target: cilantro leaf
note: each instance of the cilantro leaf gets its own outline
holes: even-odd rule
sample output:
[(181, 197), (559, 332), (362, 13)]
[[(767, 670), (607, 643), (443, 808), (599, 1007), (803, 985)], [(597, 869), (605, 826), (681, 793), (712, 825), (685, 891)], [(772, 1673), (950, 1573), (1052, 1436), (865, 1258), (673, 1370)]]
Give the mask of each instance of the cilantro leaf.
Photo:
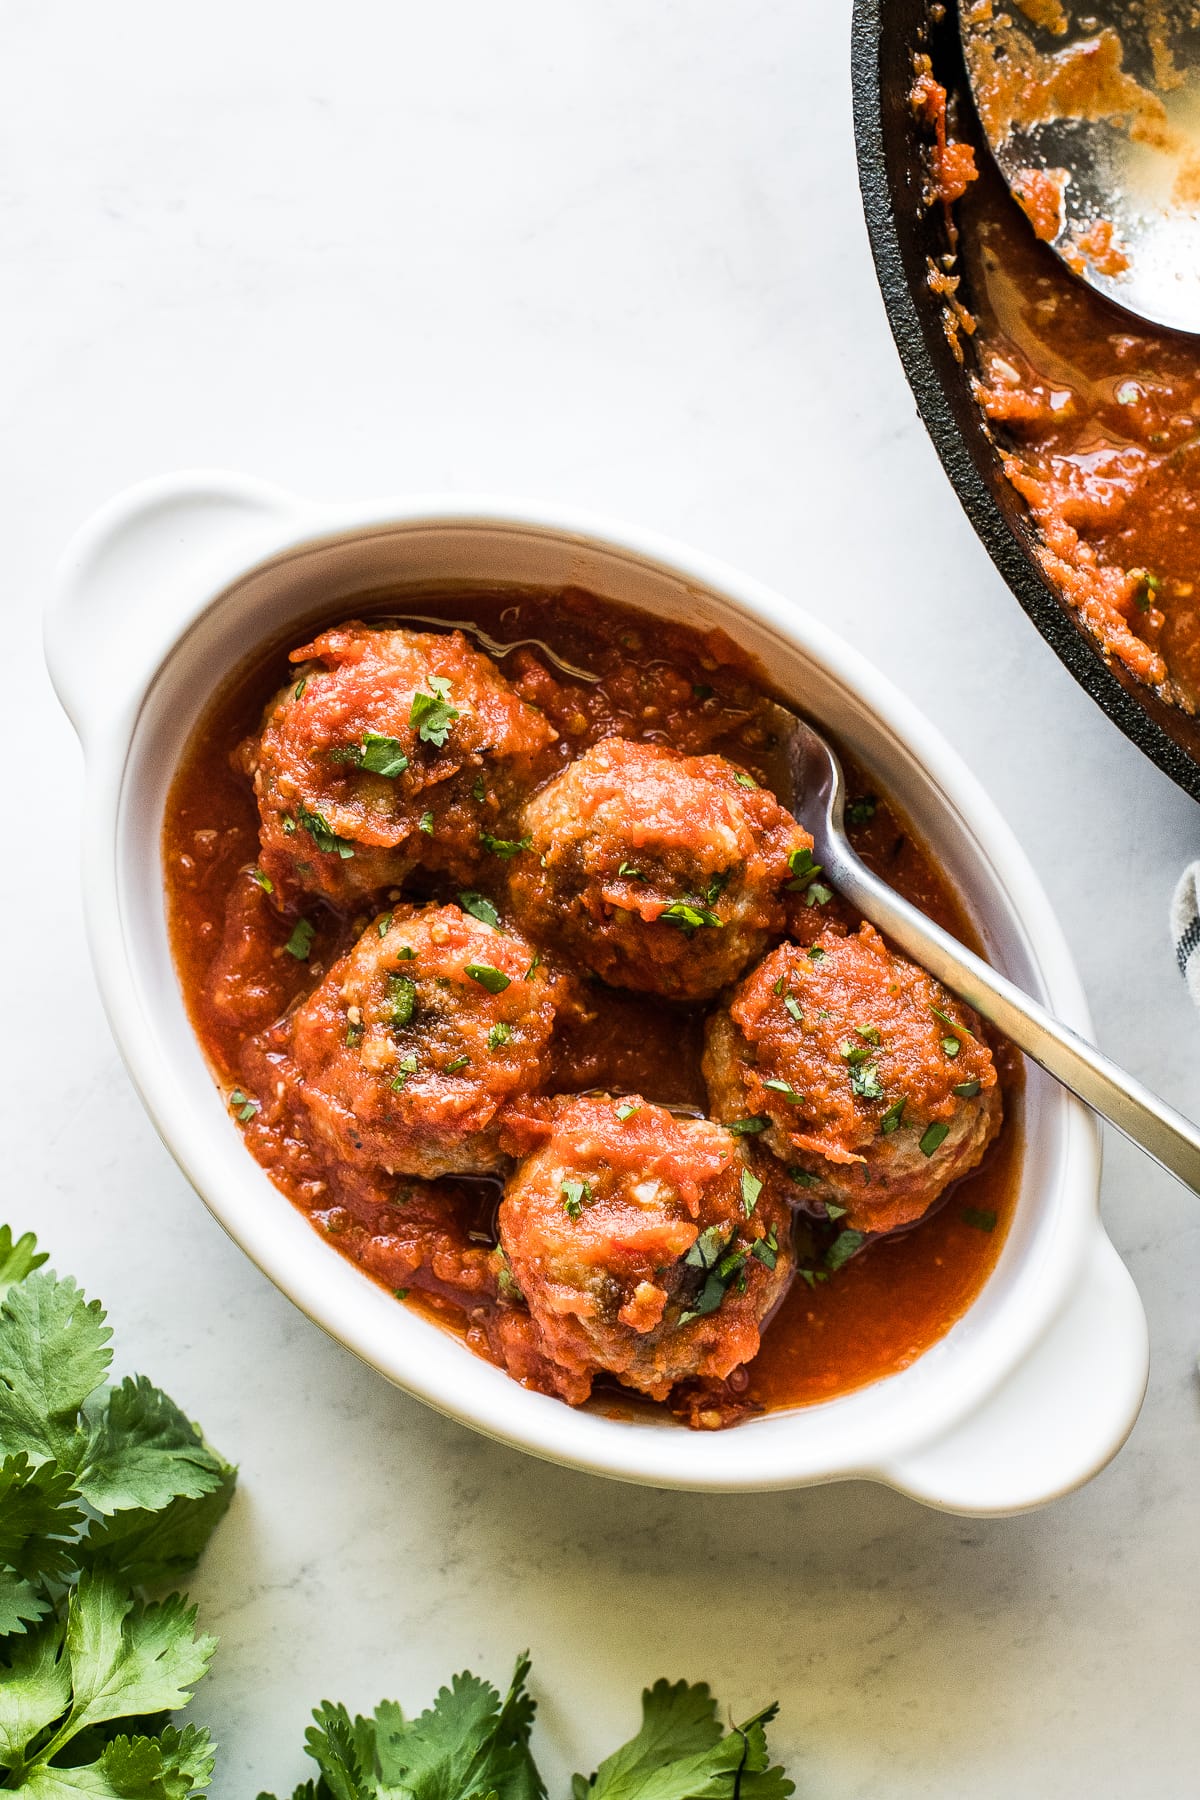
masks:
[(673, 903), (658, 915), (659, 921), (671, 924), (688, 937), (702, 927), (723, 928), (725, 922), (709, 907), (682, 901)]
[(222, 1461), (206, 1446), (198, 1430), (162, 1391), (140, 1376), (125, 1379), (119, 1387), (107, 1391), (103, 1405), (96, 1413), (78, 1485), (85, 1498), (97, 1512), (106, 1515), (125, 1509), (140, 1508), (158, 1513), (177, 1497), (197, 1499), (220, 1485), (223, 1469)]
[(0, 1461), (0, 1562), (26, 1580), (60, 1580), (75, 1566), (74, 1539), (84, 1521), (72, 1475), (50, 1461), (34, 1465), (23, 1452)]
[(476, 890), (468, 890), (458, 893), (459, 904), (463, 910), (482, 922), (496, 929), (501, 929), (500, 915), (494, 903), (486, 896)]
[(0, 1637), (18, 1634), (41, 1619), (51, 1610), (49, 1601), (37, 1585), (7, 1568), (0, 1568)]
[(11, 1228), (6, 1224), (0, 1227), (0, 1299), (11, 1285), (22, 1280), (30, 1273), (48, 1261), (48, 1253), (36, 1251), (36, 1235), (29, 1231), (14, 1241)]
[(104, 1324), (105, 1314), (98, 1301), (88, 1302), (74, 1282), (39, 1269), (11, 1287), (0, 1306), (0, 1452), (26, 1451), (33, 1459), (53, 1459), (70, 1467), (78, 1450), (77, 1418), (85, 1401), (101, 1383), (111, 1359), (110, 1331)]
[(379, 1776), (385, 1788), (400, 1788), (414, 1800), (482, 1800), (493, 1792), (511, 1800), (538, 1800), (546, 1793), (527, 1746), (535, 1708), (523, 1687), (530, 1665), (526, 1656), (520, 1657), (504, 1702), (492, 1685), (464, 1671), (439, 1692), (432, 1707), (413, 1720), (405, 1721), (398, 1707), (382, 1706), (376, 1712)]
[(95, 1723), (142, 1714), (172, 1711), (189, 1703), (192, 1687), (204, 1676), (215, 1647), (215, 1639), (194, 1634), (196, 1611), (178, 1594), (154, 1604), (137, 1603), (107, 1575), (84, 1572), (67, 1605), (66, 1644), (73, 1692), (67, 1723), (59, 1734), (64, 1743)]
[(770, 1768), (764, 1727), (774, 1715), (774, 1706), (726, 1733), (716, 1717), (716, 1703), (706, 1685), (661, 1680), (643, 1693), (643, 1722), (637, 1735), (603, 1762), (589, 1781), (576, 1774), (572, 1785), (576, 1800), (722, 1800), (785, 1800), (795, 1789), (779, 1768)]
[(213, 1747), (206, 1731), (190, 1726), (182, 1731), (168, 1725), (158, 1737), (117, 1735), (104, 1744), (95, 1762), (67, 1767), (39, 1763), (31, 1770), (17, 1792), (31, 1800), (183, 1800), (207, 1787), (214, 1767)]
[(397, 779), (409, 766), (408, 759), (399, 740), (393, 737), (367, 730), (363, 732), (361, 748), (356, 759), (359, 767), (389, 779)]
[(70, 1702), (71, 1682), (69, 1661), (63, 1653), (64, 1625), (53, 1618), (35, 1632), (14, 1641), (0, 1685), (0, 1766), (17, 1767), (30, 1743), (67, 1711)]
[(178, 1497), (159, 1512), (133, 1508), (93, 1522), (81, 1546), (80, 1555), (88, 1568), (108, 1573), (135, 1587), (159, 1588), (174, 1582), (192, 1570), (231, 1503), (236, 1482), (236, 1468), (219, 1460), (221, 1471), (217, 1487), (198, 1498)]
[(445, 746), (450, 727), (460, 716), (459, 710), (449, 704), (450, 684), (445, 677), (431, 676), (429, 680), (430, 693), (415, 692), (411, 705), (409, 722), (417, 731), (420, 739), (440, 749)]

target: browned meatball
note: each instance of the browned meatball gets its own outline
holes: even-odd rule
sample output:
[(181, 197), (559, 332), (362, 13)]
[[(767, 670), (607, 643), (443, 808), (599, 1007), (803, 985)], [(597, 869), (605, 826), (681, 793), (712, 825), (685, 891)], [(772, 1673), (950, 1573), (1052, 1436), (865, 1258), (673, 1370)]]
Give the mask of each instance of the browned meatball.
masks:
[(562, 983), (517, 934), (504, 934), (453, 906), (403, 907), (371, 924), (349, 953), (341, 958), (290, 1021), (290, 1057), (302, 1083), (300, 1094), (318, 1134), (338, 1158), (357, 1166), (421, 1176), (489, 1172), (501, 1164), (498, 1115), (505, 1102), (534, 1088), (541, 1076)]
[(709, 998), (738, 974), (784, 926), (782, 894), (789, 877), (789, 858), (811, 846), (812, 839), (765, 789), (720, 756), (685, 757), (666, 747), (611, 737), (590, 748), (526, 805), (520, 829), (530, 848), (512, 866), (511, 893), (518, 915), (534, 936), (550, 936), (612, 985), (683, 999)]
[(538, 1103), (511, 1116), (505, 1142), (528, 1152), (507, 1184), (499, 1218), (500, 1244), (529, 1316), (514, 1312), (498, 1331), (500, 1351), (513, 1372), (580, 1404), (601, 1372), (659, 1400), (683, 1377), (724, 1377), (757, 1354), (761, 1322), (781, 1292), (791, 1265), (788, 1208), (751, 1170), (735, 1137), (706, 1119), (681, 1119), (638, 1098), (580, 1096)]
[(300, 888), (343, 903), (393, 887), (417, 862), (465, 878), (486, 854), (486, 839), (502, 831), (503, 810), (530, 779), (534, 763), (557, 735), (540, 713), (520, 699), (493, 663), (458, 632), (443, 634), (377, 629), (352, 621), (291, 653), (298, 674), (269, 705), (261, 735), (242, 746), (241, 763), (252, 776), (261, 816), (261, 867), (284, 890)]
[(709, 1021), (704, 1066), (713, 1113), (769, 1148), (789, 1165), (808, 1198), (844, 1208), (847, 1225), (867, 1232), (891, 1229), (921, 1216), (948, 1186), (976, 1165), (999, 1127), (1002, 1106), (993, 1059), (975, 1015), (919, 968), (891, 951), (870, 924), (851, 937), (827, 928), (808, 950), (787, 942), (759, 963)]

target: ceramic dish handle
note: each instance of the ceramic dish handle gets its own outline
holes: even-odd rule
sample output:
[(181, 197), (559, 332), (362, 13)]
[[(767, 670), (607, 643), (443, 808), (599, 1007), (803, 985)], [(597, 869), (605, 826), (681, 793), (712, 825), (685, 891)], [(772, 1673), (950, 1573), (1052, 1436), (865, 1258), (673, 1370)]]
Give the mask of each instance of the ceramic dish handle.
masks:
[(46, 657), (54, 687), (80, 738), (87, 742), (93, 725), (111, 723), (120, 695), (130, 693), (154, 668), (193, 607), (266, 552), (279, 540), (281, 523), (297, 514), (299, 503), (282, 489), (219, 471), (186, 471), (131, 487), (92, 516), (71, 541), (62, 558), (45, 620)]
[(1067, 1306), (1002, 1387), (958, 1427), (882, 1470), (888, 1482), (923, 1502), (957, 1513), (991, 1515), (1023, 1511), (1074, 1490), (1102, 1468), (1133, 1426), (1144, 1395), (1148, 1363), (1147, 1326), (1133, 1281), (1108, 1239), (1100, 1231)]

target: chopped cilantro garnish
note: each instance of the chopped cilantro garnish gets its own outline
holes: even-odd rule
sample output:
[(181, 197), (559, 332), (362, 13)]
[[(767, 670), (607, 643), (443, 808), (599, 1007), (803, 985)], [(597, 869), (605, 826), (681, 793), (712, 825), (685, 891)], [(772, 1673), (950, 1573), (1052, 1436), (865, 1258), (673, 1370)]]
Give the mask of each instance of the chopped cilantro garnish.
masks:
[(421, 816), (418, 822), (418, 829), (423, 833), (430, 836), (434, 835), (434, 815), (432, 810), (427, 810)]
[(563, 1181), (560, 1192), (562, 1197), (563, 1209), (573, 1221), (580, 1217), (584, 1204), (590, 1203), (593, 1198), (589, 1183), (585, 1180), (568, 1179)]
[(389, 779), (397, 779), (409, 766), (408, 758), (398, 740), (392, 737), (367, 730), (363, 733), (358, 760), (358, 767)]
[(445, 1073), (452, 1074), (459, 1072), (469, 1065), (471, 1058), (466, 1054), (462, 1054), (450, 1060), (445, 1066)]
[(308, 677), (304, 675), (296, 684), (293, 690), (293, 698), (299, 700), (304, 694), (308, 681)]
[(1162, 579), (1147, 569), (1139, 569), (1128, 572), (1138, 579), (1134, 597), (1139, 610), (1146, 612), (1150, 610), (1152, 602), (1162, 590)]
[(443, 749), (451, 726), (460, 716), (460, 712), (449, 703), (450, 683), (446, 678), (434, 675), (429, 678), (430, 693), (418, 692), (414, 694), (410, 711), (409, 724), (416, 728), (420, 740)]
[(355, 1048), (361, 1044), (364, 1034), (364, 1027), (360, 1022), (348, 1021), (344, 1039), (346, 1047)]
[(889, 1135), (900, 1127), (907, 1104), (907, 1096), (902, 1096), (890, 1106), (883, 1116), (880, 1122), (880, 1130), (883, 1135)]
[(389, 912), (381, 917), (377, 923), (377, 932), (380, 939), (385, 938), (391, 926), (393, 915)]
[(319, 851), (328, 854), (337, 854), (343, 861), (354, 857), (354, 849), (349, 842), (335, 833), (319, 811), (297, 805), (294, 826), (307, 832)]
[(803, 1188), (814, 1187), (818, 1182), (818, 1177), (797, 1165), (789, 1165), (788, 1171), (789, 1178), (797, 1185)]
[(760, 1133), (768, 1128), (769, 1121), (765, 1118), (759, 1117), (746, 1117), (729, 1122), (726, 1128), (733, 1136), (754, 1135)]
[(675, 902), (664, 910), (659, 916), (660, 921), (670, 923), (690, 937), (700, 927), (724, 927), (724, 922), (717, 914), (707, 907), (684, 902)]
[(468, 977), (483, 987), (492, 995), (497, 995), (505, 990), (510, 984), (511, 978), (500, 970), (490, 965), (473, 963), (466, 966), (465, 971)]
[(398, 1288), (393, 1290), (395, 1298), (400, 1301), (406, 1300), (409, 1296), (411, 1290), (408, 1288)]
[(768, 1270), (772, 1270), (776, 1267), (778, 1251), (778, 1240), (773, 1229), (768, 1232), (765, 1238), (757, 1240), (751, 1247), (751, 1255), (761, 1262)]
[(788, 866), (794, 878), (787, 884), (788, 891), (801, 892), (810, 886), (822, 872), (822, 865), (817, 864), (813, 857), (811, 848), (806, 847), (793, 851), (788, 858)]
[(968, 1027), (950, 1017), (943, 1011), (931, 1003), (929, 1009), (933, 1015), (937, 1019), (953, 1033), (970, 1037), (975, 1036)]
[(486, 798), (486, 785), (484, 776), (481, 772), (472, 784), (472, 796), (476, 802), (482, 804)]
[(488, 1035), (488, 1045), (492, 1052), (500, 1048), (510, 1040), (512, 1033), (512, 1028), (507, 1022), (499, 1021), (491, 1028)]
[(763, 1186), (762, 1181), (747, 1168), (743, 1168), (741, 1172), (741, 1196), (743, 1212), (748, 1216), (752, 1214), (756, 1205)]
[(624, 1122), (641, 1110), (640, 1103), (632, 1101), (624, 1101), (616, 1109), (616, 1116), (619, 1121)]
[(844, 1039), (839, 1046), (839, 1054), (853, 1067), (866, 1061), (871, 1056), (871, 1051), (868, 1046), (860, 1044), (856, 1045), (849, 1039)]
[(525, 836), (518, 840), (508, 840), (499, 838), (485, 831), (480, 831), (480, 840), (486, 849), (492, 854), (504, 860), (508, 860), (523, 852), (530, 850), (532, 846), (532, 838)]
[(784, 1079), (770, 1078), (762, 1082), (763, 1087), (783, 1095), (789, 1105), (802, 1106), (805, 1102), (805, 1096), (796, 1091), (792, 1085)]
[(878, 803), (875, 795), (865, 795), (849, 802), (845, 810), (845, 822), (852, 827), (868, 823), (875, 815)]
[(797, 999), (789, 993), (784, 998), (783, 1004), (788, 1013), (797, 1024), (803, 1024), (803, 1011)]
[(305, 918), (300, 918), (296, 923), (284, 947), (286, 952), (298, 961), (304, 962), (308, 960), (315, 934), (315, 927)]
[(854, 1026), (855, 1033), (867, 1043), (873, 1046), (878, 1046), (881, 1042), (881, 1035), (878, 1029), (874, 1025)]
[(807, 952), (808, 959), (814, 962), (825, 960), (826, 952), (818, 946), (814, 945)]
[(735, 775), (736, 784), (745, 789), (752, 790), (759, 788), (759, 782), (746, 771), (738, 771)]
[(979, 1080), (973, 1079), (956, 1085), (951, 1089), (954, 1095), (961, 1098), (968, 1099), (976, 1097), (981, 1092), (981, 1084)]
[(851, 1067), (849, 1073), (850, 1085), (853, 1093), (858, 1097), (870, 1100), (877, 1100), (884, 1097), (884, 1090), (880, 1082), (877, 1065), (868, 1061)]
[(250, 877), (265, 893), (270, 894), (274, 892), (274, 883), (260, 868), (254, 867), (249, 871)]
[(235, 1088), (230, 1095), (229, 1100), (240, 1122), (247, 1123), (261, 1110), (261, 1103), (257, 1100), (250, 1098), (239, 1088)]
[(729, 869), (715, 874), (711, 878), (705, 891), (704, 898), (708, 906), (713, 906), (727, 886), (733, 875), (733, 870)]
[(919, 1142), (920, 1151), (927, 1157), (931, 1157), (944, 1141), (949, 1131), (949, 1124), (945, 1121), (933, 1121), (928, 1127)]
[(496, 929), (500, 928), (500, 916), (494, 903), (484, 895), (476, 891), (469, 890), (458, 893), (459, 903), (463, 910), (480, 921)]
[(828, 1200), (825, 1204), (825, 1212), (830, 1221), (835, 1221), (844, 1216), (848, 1208)]
[(416, 984), (411, 978), (396, 974), (387, 976), (386, 992), (390, 1024), (396, 1028), (404, 1028), (411, 1023), (416, 1009), (417, 991)]
[(405, 1087), (408, 1077), (417, 1070), (417, 1058), (415, 1054), (410, 1054), (400, 1059), (398, 1066), (398, 1073), (391, 1085), (392, 1091), (400, 1091)]
[(639, 881), (645, 883), (648, 878), (643, 872), (633, 865), (626, 861), (622, 861), (618, 869), (618, 876), (622, 878)]
[(997, 1222), (997, 1215), (995, 1211), (990, 1209), (978, 1209), (971, 1207), (964, 1207), (961, 1213), (962, 1220), (972, 1227), (984, 1232), (990, 1232), (994, 1230)]
[(810, 907), (822, 906), (828, 903), (833, 897), (831, 888), (821, 883), (813, 882), (807, 889), (804, 898), (805, 904)]
[(957, 1038), (946, 1036), (941, 1041), (941, 1045), (945, 1054), (952, 1059), (958, 1056), (961, 1047), (960, 1042)]
[(825, 1253), (824, 1261), (830, 1271), (835, 1272), (842, 1268), (861, 1248), (865, 1240), (864, 1233), (855, 1230), (847, 1229), (839, 1233)]
[(537, 970), (542, 965), (542, 958), (540, 952), (535, 954), (522, 979), (528, 981), (532, 979)]
[(716, 1266), (729, 1240), (723, 1226), (713, 1224), (707, 1227), (702, 1231), (684, 1257), (685, 1264), (692, 1267), (708, 1270)]

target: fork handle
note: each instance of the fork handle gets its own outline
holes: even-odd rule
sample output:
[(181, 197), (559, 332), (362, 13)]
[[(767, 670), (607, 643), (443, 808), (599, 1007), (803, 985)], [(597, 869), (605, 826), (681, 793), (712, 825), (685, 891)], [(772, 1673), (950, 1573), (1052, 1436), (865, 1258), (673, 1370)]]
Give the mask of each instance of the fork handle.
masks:
[(950, 935), (885, 884), (843, 843), (822, 844), (822, 862), (828, 877), (850, 904), (1039, 1065), (1194, 1192), (1200, 1193), (1200, 1129)]

